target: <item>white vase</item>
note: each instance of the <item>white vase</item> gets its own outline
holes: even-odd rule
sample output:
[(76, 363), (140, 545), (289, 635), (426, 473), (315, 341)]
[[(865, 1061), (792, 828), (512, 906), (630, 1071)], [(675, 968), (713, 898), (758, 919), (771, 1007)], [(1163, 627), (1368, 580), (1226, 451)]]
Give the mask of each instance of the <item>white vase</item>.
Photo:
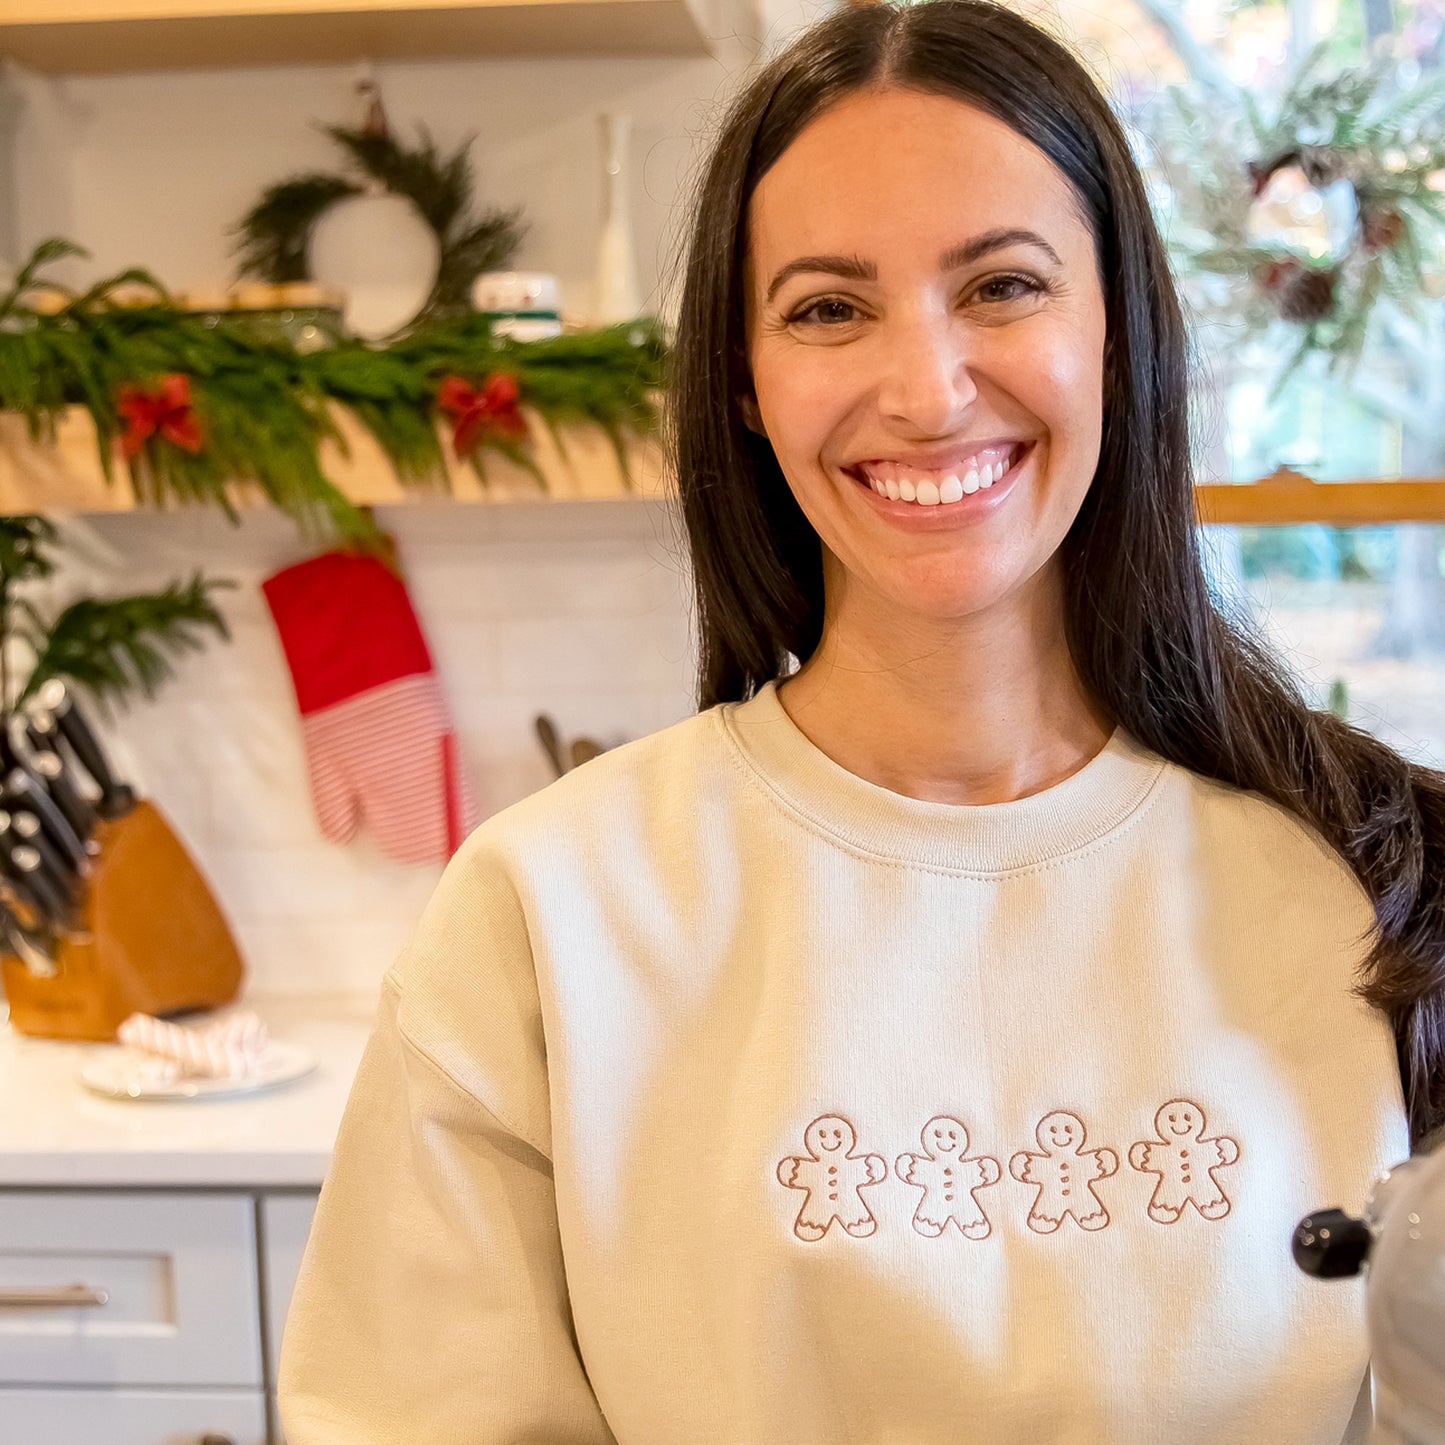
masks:
[(634, 319), (640, 310), (628, 201), (629, 188), (627, 160), (631, 127), (631, 117), (621, 113), (601, 113), (598, 118), (603, 172), (604, 210), (597, 265), (595, 319), (599, 325)]

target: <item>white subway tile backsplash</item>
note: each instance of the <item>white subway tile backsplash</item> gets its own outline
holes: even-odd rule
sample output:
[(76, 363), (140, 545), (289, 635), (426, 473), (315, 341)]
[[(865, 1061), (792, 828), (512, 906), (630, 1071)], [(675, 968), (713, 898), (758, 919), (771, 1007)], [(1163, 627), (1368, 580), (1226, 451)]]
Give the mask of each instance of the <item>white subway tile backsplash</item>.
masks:
[[(206, 874), (247, 959), (249, 987), (264, 991), (372, 990), (410, 933), (440, 874), (439, 867), (407, 867), (387, 860), (366, 835), (344, 847), (323, 840), (311, 812), (294, 694), (259, 585), (266, 574), (314, 552), (281, 517), (258, 513), (234, 528), (216, 513), (163, 516), (128, 514), (84, 519), (60, 573), (34, 596), (46, 611), (84, 593), (106, 596), (159, 587), (199, 569), (239, 584), (219, 597), (233, 639), (179, 659), (177, 676), (156, 698), (97, 721), (119, 765), (165, 812)], [(464, 761), (487, 811), (495, 812), (553, 780), (533, 725), (539, 711), (552, 715), (566, 743), (583, 734), (611, 746), (669, 725), (692, 712), (691, 594), (677, 520), (666, 503), (627, 500), (496, 506), (428, 504), (378, 510), (378, 520), (397, 538), (399, 558), (456, 724)]]

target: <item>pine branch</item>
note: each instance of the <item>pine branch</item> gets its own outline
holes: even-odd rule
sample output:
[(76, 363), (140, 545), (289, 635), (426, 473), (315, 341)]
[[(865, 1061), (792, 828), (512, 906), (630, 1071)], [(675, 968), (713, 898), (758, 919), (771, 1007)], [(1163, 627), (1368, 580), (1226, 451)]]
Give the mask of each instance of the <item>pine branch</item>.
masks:
[(311, 229), (325, 210), (342, 199), (359, 193), (359, 187), (343, 178), (319, 173), (295, 176), (270, 187), (236, 227), (239, 276), (251, 276), (273, 284), (305, 281), (309, 277), (307, 246)]
[(103, 702), (123, 701), (137, 689), (151, 699), (161, 683), (173, 675), (173, 658), (205, 647), (197, 631), (206, 628), (229, 640), (225, 619), (212, 600), (211, 593), (236, 584), (204, 578), (198, 573), (187, 583), (175, 582), (163, 592), (110, 599), (82, 598), (63, 610), (40, 641), (34, 666), (19, 699), (23, 701), (50, 677), (62, 677), (83, 685)]

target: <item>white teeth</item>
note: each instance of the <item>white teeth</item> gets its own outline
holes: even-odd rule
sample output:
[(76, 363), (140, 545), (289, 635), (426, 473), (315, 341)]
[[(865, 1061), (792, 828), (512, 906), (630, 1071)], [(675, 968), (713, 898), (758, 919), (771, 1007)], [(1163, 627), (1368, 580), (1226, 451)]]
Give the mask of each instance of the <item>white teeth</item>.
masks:
[(1003, 476), (1009, 467), (1009, 459), (1004, 458), (991, 465), (971, 468), (964, 474), (946, 474), (938, 481), (896, 475), (899, 468), (891, 463), (886, 467), (886, 474), (876, 475), (865, 473), (863, 478), (879, 495), (890, 499), (930, 506), (957, 502), (965, 495), (971, 495), (982, 489), (988, 489)]

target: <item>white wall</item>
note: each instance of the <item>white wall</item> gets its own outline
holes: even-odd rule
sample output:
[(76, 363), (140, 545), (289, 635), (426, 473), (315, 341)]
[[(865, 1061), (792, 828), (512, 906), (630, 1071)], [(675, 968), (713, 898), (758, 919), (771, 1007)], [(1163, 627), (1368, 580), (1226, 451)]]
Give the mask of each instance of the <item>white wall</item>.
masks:
[[(238, 586), (219, 598), (233, 635), (179, 661), (176, 678), (156, 696), (98, 721), (120, 771), (161, 806), (207, 875), (248, 961), (252, 987), (269, 991), (307, 992), (372, 987), (403, 941), (439, 875), (439, 867), (392, 864), (365, 838), (343, 847), (322, 840), (310, 811), (295, 704), (286, 663), (258, 585), (267, 574), (308, 554), (283, 518), (259, 512), (235, 528), (217, 513), (185, 517), (121, 514), (65, 524), (70, 564), (51, 586), (31, 592), (48, 612), (82, 590), (101, 597), (159, 588), (199, 567)], [(689, 570), (672, 508), (661, 502), (602, 501), (455, 507), (441, 504), (378, 510), (378, 519), (398, 540), (400, 561), (457, 726), (464, 765), (490, 813), (545, 785), (554, 776), (533, 730), (535, 714), (546, 711), (567, 738), (587, 734), (608, 745), (656, 730), (692, 712), (693, 654)]]
[[(105, 595), (162, 585), (199, 567), (240, 584), (223, 602), (236, 638), (182, 664), (178, 681), (103, 727), (123, 768), (168, 814), (201, 863), (236, 931), (256, 990), (372, 989), (411, 928), (439, 870), (390, 864), (366, 841), (342, 848), (322, 841), (309, 812), (295, 709), (283, 657), (257, 586), (267, 573), (307, 554), (306, 546), (280, 517), (258, 514), (234, 529), (219, 514), (190, 517), (129, 515), (89, 518), (69, 530), (74, 554), (48, 594), (56, 605), (81, 591)], [(378, 513), (400, 542), (401, 559), (458, 724), (466, 763), (493, 811), (547, 783), (550, 773), (531, 725), (537, 711), (550, 712), (564, 732), (615, 741), (663, 727), (691, 712), (693, 666), (687, 569), (677, 528), (665, 504), (624, 502), (495, 506), (426, 505)], [(40, 80), (21, 75), (16, 230), (23, 251), (50, 234), (65, 234), (94, 253), (71, 273), (76, 281), (141, 264), (174, 288), (213, 287), (231, 277), (228, 230), (269, 183), (299, 169), (337, 167), (337, 155), (313, 123), (357, 120), (349, 66)], [(640, 278), (649, 305), (666, 308), (657, 287), (675, 239), (694, 155), (760, 41), (777, 43), (818, 7), (777, 0), (753, 34), (725, 44), (722, 59), (565, 59), (379, 65), (375, 70), (396, 132), (423, 120), (444, 147), (470, 136), (480, 201), (523, 208), (531, 227), (516, 264), (557, 273), (568, 309), (589, 309), (601, 202), (595, 112), (623, 108), (634, 117), (631, 206)]]

